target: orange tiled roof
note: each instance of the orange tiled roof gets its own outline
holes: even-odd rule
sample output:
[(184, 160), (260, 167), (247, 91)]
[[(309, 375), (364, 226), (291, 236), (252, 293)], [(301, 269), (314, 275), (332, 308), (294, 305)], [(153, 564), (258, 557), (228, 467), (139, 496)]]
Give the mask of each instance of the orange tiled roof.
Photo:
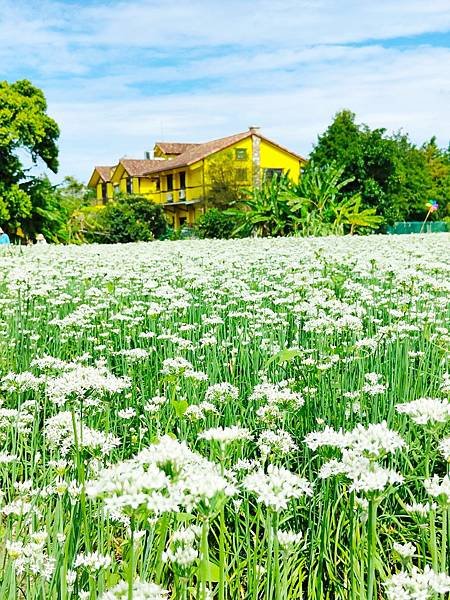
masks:
[(138, 159), (124, 159), (119, 160), (119, 164), (121, 164), (130, 176), (137, 176), (135, 177), (143, 176), (148, 173), (153, 171), (156, 166), (161, 166), (162, 163), (167, 163), (167, 160), (160, 160)]
[(146, 174), (154, 173), (187, 166), (199, 161), (214, 153), (224, 149), (234, 144), (247, 138), (252, 135), (256, 135), (262, 139), (297, 157), (299, 161), (306, 162), (304, 158), (273, 141), (252, 130), (247, 131), (201, 144), (194, 145), (175, 158), (162, 161), (152, 161), (157, 163), (153, 167), (149, 168)]
[(95, 169), (97, 171), (104, 182), (108, 182), (110, 181), (111, 171), (114, 167), (110, 166), (96, 166)]
[(202, 144), (194, 143), (168, 142), (155, 142), (155, 148), (159, 147), (163, 153), (168, 154), (174, 154), (179, 155), (194, 147), (201, 145)]
[(250, 136), (251, 132), (247, 130), (246, 132), (211, 141), (197, 145), (187, 150), (175, 158), (163, 161), (159, 161), (157, 165), (149, 170), (148, 173), (153, 173), (190, 165), (208, 156), (240, 141)]

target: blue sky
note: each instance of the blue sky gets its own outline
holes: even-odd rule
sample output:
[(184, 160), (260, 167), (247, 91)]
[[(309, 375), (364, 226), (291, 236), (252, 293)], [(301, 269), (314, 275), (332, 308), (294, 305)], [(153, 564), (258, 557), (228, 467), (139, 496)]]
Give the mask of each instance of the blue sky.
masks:
[(0, 79), (12, 80), (28, 78), (45, 91), (51, 115), (61, 124), (59, 179), (70, 173), (86, 181), (94, 164), (114, 164), (121, 156), (142, 157), (145, 150), (151, 149), (155, 140), (202, 141), (245, 130), (249, 125), (261, 126), (264, 133), (305, 156), (338, 109), (351, 108), (359, 121), (393, 130), (404, 129), (419, 144), (436, 133), (440, 145), (447, 146), (450, 135), (450, 0), (229, 0), (225, 2), (216, 0), (0, 0)]

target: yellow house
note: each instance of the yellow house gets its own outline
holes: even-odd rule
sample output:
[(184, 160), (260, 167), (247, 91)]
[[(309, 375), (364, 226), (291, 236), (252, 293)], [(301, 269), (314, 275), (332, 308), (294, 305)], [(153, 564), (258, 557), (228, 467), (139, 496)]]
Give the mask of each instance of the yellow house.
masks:
[[(162, 204), (169, 221), (176, 228), (185, 225), (192, 225), (198, 216), (204, 212), (214, 187), (222, 176), (228, 180), (232, 179), (238, 188), (249, 189), (260, 186), (263, 181), (277, 174), (288, 173), (292, 179), (297, 180), (300, 174), (300, 169), (305, 159), (262, 135), (257, 127), (251, 127), (245, 132), (203, 143), (157, 142), (154, 147), (153, 157), (141, 160), (123, 159), (113, 168), (108, 182), (99, 179), (101, 166), (96, 168), (88, 184), (92, 187), (97, 187), (97, 198), (101, 200), (110, 198), (110, 193), (118, 192), (139, 194), (147, 197), (154, 202)], [(106, 187), (106, 197), (104, 183), (110, 184), (111, 188)]]
[(109, 166), (96, 166), (88, 183), (88, 187), (94, 188), (96, 191), (96, 197), (98, 202), (104, 203), (113, 198), (113, 187), (111, 181), (111, 174), (115, 167)]

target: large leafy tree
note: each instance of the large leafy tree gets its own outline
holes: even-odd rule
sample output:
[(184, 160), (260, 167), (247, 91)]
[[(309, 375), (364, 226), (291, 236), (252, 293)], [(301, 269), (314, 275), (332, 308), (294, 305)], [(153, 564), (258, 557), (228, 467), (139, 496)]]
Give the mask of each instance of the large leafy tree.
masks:
[[(37, 181), (29, 174), (32, 167), (42, 165), (56, 173), (58, 168), (58, 151), (57, 142), (59, 135), (58, 125), (47, 113), (47, 104), (43, 92), (26, 80), (21, 80), (14, 83), (0, 82), (0, 226), (14, 234), (19, 228), (30, 234), (36, 223), (35, 217), (42, 211), (42, 178)], [(28, 154), (29, 165), (24, 164)], [(56, 205), (50, 210), (59, 210)]]
[[(355, 123), (355, 114), (348, 110), (338, 112), (327, 130), (320, 137), (310, 157), (319, 168), (334, 163), (343, 169), (343, 176), (348, 182), (342, 190), (343, 197), (348, 198), (357, 193), (361, 195), (361, 205), (363, 209), (374, 208), (384, 217), (386, 224), (397, 220), (406, 220), (423, 219), (426, 213), (426, 202), (431, 199), (441, 199), (447, 186), (442, 182), (446, 172), (446, 153), (437, 148), (434, 141), (421, 149), (416, 147), (404, 133), (398, 133), (388, 136), (384, 128), (370, 129), (367, 125)], [(440, 189), (441, 195), (435, 197)]]

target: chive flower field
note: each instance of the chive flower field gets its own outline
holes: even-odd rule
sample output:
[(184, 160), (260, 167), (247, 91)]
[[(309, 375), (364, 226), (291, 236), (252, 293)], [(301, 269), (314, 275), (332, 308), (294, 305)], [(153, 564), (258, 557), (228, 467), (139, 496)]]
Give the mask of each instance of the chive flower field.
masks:
[(422, 235), (161, 242), (118, 245), (7, 247), (0, 254), (0, 598), (7, 600), (226, 600), (439, 600), (450, 597), (450, 377), (447, 365), (450, 346), (450, 236), (446, 234)]

